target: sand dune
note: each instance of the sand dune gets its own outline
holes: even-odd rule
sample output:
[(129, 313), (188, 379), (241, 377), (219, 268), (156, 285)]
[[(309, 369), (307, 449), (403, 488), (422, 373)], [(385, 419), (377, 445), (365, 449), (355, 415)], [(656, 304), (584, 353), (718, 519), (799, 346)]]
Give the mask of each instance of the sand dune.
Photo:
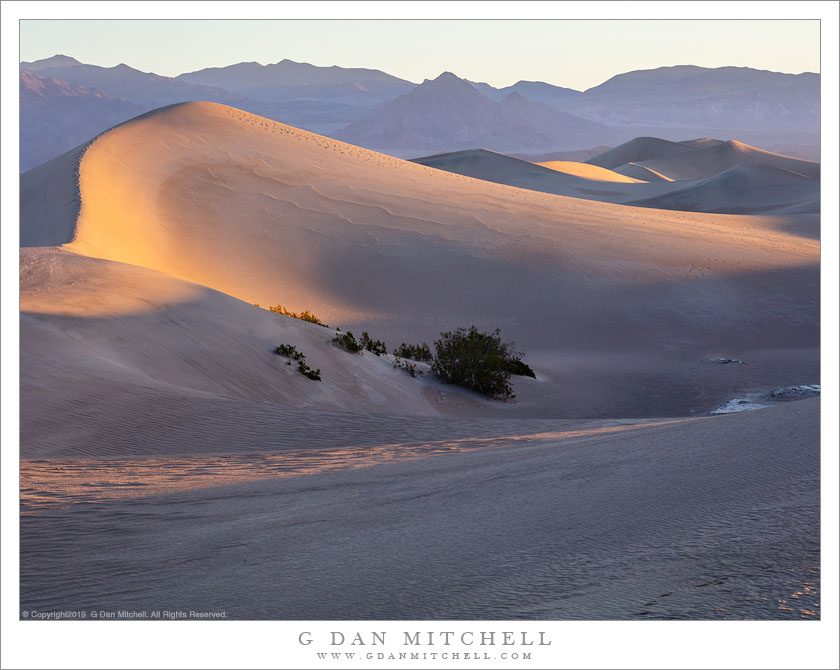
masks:
[(58, 157), (21, 175), (20, 188), (20, 243), (21, 247), (38, 246), (48, 246), (70, 242), (75, 235), (77, 220), (81, 204), (77, 175), (78, 165), (89, 144), (87, 142)]
[[(509, 156), (484, 150), (473, 150), (414, 159), (418, 163), (439, 169), (493, 182), (541, 192), (604, 202), (684, 211), (746, 214), (769, 213), (809, 214), (819, 212), (819, 180), (767, 165), (739, 165), (708, 178), (675, 181), (642, 164), (630, 163), (621, 166), (614, 171), (585, 163), (569, 162), (547, 162), (534, 165)], [(714, 140), (697, 140), (715, 146)]]
[(757, 212), (820, 213), (820, 180), (766, 165), (738, 165), (707, 179), (692, 182), (690, 186), (656, 197), (631, 203), (635, 205), (668, 209), (728, 213)]
[[(89, 257), (50, 247), (21, 250), (21, 319), (26, 338), (21, 357), (24, 454), (74, 453), (78, 439), (136, 420), (137, 408), (154, 402), (155, 397), (179, 397), (184, 417), (202, 414), (210, 401), (226, 398), (325, 411), (357, 411), (438, 416), (447, 408), (456, 415), (459, 403), (480, 408), (490, 402), (456, 390), (444, 393), (432, 377), (414, 379), (392, 366), (390, 357), (349, 354), (329, 344), (334, 331), (254, 307), (211, 289), (146, 268)], [(306, 355), (308, 364), (322, 371), (323, 383), (306, 379), (272, 351), (280, 344), (293, 344)], [(144, 453), (156, 453), (157, 444), (148, 428), (143, 431)], [(69, 439), (63, 426), (71, 418), (73, 437)], [(76, 411), (81, 403), (89, 409), (80, 415)], [(166, 432), (157, 436), (166, 444)], [(171, 449), (179, 449), (170, 438)]]
[(695, 153), (699, 147), (686, 143), (676, 142), (653, 137), (638, 137), (613, 148), (584, 162), (609, 169), (615, 169), (629, 163), (639, 163), (645, 161), (662, 158), (671, 158), (678, 156)]
[(535, 164), (506, 155), (481, 149), (456, 152), (412, 159), (413, 162), (449, 172), (497, 183), (551, 194), (604, 202), (620, 203), (663, 195), (678, 186), (662, 182), (670, 181), (654, 177), (651, 181), (661, 182), (654, 184), (586, 163), (559, 161)]
[(635, 163), (628, 163), (618, 167), (613, 171), (617, 174), (620, 174), (643, 181), (650, 182), (669, 182), (673, 180), (662, 174), (648, 167)]
[(584, 163), (569, 161), (549, 161), (538, 163), (538, 165), (569, 175), (597, 181), (628, 183), (638, 183), (642, 180), (632, 178), (600, 167)]
[(654, 180), (658, 177), (669, 180), (691, 180), (708, 178), (738, 165), (768, 166), (818, 179), (820, 174), (820, 164), (767, 151), (733, 140), (724, 141), (705, 138), (680, 142), (675, 142), (642, 136), (585, 161), (591, 164), (614, 170), (622, 174), (640, 179)]
[(515, 157), (535, 163), (555, 161), (584, 161), (598, 155), (611, 148), (605, 145), (583, 150), (569, 151), (561, 151), (536, 154), (525, 154), (515, 153), (509, 154)]
[[(188, 103), (159, 110), (118, 127), (94, 140), (78, 163), (80, 214), (72, 223), (75, 162), (67, 156), (23, 176), (21, 235), (29, 244), (65, 244), (64, 251), (152, 269), (241, 299), (235, 310), (219, 307), (219, 318), (249, 324), (245, 311), (274, 324), (276, 317), (252, 306), (281, 303), (295, 311), (310, 309), (331, 325), (368, 332), (390, 343), (432, 341), (440, 331), (472, 324), (498, 328), (528, 354), (539, 380), (517, 381), (517, 400), (503, 407), (510, 416), (573, 417), (673, 416), (713, 409), (747, 385), (817, 383), (818, 243), (797, 232), (817, 219), (719, 216), (625, 207), (528, 191), (451, 174), (360, 149), (213, 103)], [(104, 299), (99, 315), (73, 311), (77, 297), (60, 293), (28, 294), (24, 330), (45, 327), (51, 337), (69, 338), (60, 325), (71, 315), (79, 338), (93, 338), (108, 309), (122, 315), (143, 297)], [(230, 395), (295, 404), (324, 403), (327, 383), (310, 399), (269, 386), (257, 392), (244, 381), (224, 391)], [(345, 392), (362, 398), (356, 403), (336, 399), (333, 407), (373, 410), (390, 388), (348, 381)], [(179, 352), (229, 371), (228, 348), (248, 347), (238, 340), (216, 352), (196, 334), (196, 353)], [(717, 355), (768, 361), (734, 373), (697, 363)], [(531, 165), (528, 170), (611, 189), (663, 186), (596, 182)], [(324, 339), (310, 345), (312, 362), (323, 353), (326, 368), (338, 353)], [(189, 372), (182, 385), (201, 392), (223, 392)], [(46, 196), (50, 212), (55, 198), (69, 218), (47, 217), (36, 203)], [(412, 396), (393, 411), (427, 412), (427, 403)], [(481, 401), (443, 412), (488, 413)], [(180, 301), (167, 300), (170, 321), (181, 324)], [(156, 355), (149, 350), (132, 365), (138, 369), (168, 367), (144, 361)], [(272, 360), (264, 350), (245, 371)], [(199, 333), (205, 327), (194, 320), (185, 332)], [(160, 308), (149, 307), (154, 322)]]
[(765, 151), (736, 141), (731, 140), (719, 144), (710, 146), (688, 154), (679, 154), (669, 157), (660, 157), (640, 162), (640, 165), (661, 173), (674, 180), (700, 179), (712, 176), (737, 165), (767, 166), (789, 171), (811, 178), (818, 179), (820, 175), (820, 164)]
[(708, 148), (718, 146), (725, 141), (711, 138), (697, 138), (699, 139), (681, 141), (680, 144), (702, 148)]

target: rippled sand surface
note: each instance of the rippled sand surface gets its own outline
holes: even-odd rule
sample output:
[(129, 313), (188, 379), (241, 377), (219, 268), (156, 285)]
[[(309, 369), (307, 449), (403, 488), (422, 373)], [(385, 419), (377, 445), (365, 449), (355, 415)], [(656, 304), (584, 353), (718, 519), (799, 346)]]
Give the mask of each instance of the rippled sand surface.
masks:
[[(495, 439), (452, 439), (413, 445), (325, 451), (310, 457), (301, 452), (247, 456), (119, 461), (36, 461), (24, 463), (21, 572), (23, 609), (217, 609), (241, 619), (798, 619), (819, 617), (819, 400), (810, 399), (737, 415), (553, 434), (516, 435)], [(167, 481), (188, 482), (174, 490)]]

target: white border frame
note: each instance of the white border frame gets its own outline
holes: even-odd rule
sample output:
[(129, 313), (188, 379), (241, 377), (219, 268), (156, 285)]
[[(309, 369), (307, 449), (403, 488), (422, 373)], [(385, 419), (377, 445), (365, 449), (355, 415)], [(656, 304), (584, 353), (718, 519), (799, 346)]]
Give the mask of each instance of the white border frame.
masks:
[[(2, 2), (2, 255), (2, 496), (2, 588), (2, 668), (221, 667), (342, 667), (336, 664), (315, 661), (310, 649), (296, 643), (300, 632), (359, 631), (447, 630), (548, 631), (550, 651), (513, 667), (639, 668), (716, 667), (743, 668), (836, 668), (838, 664), (838, 392), (838, 205), (837, 197), (838, 171), (838, 16), (837, 2), (481, 2), (236, 2), (83, 2)], [(482, 18), (741, 19), (821, 19), (822, 77), (822, 173), (825, 190), (822, 203), (822, 365), (823, 369), (822, 484), (822, 620), (818, 622), (480, 622), (339, 622), (245, 622), (169, 624), (110, 622), (105, 630), (96, 624), (19, 622), (18, 614), (18, 314), (17, 272), (18, 164), (18, 20), (22, 18), (194, 18), (197, 11), (204, 18), (473, 18), (479, 10)], [(509, 663), (426, 662), (403, 665), (384, 663), (375, 667), (509, 667)], [(354, 660), (352, 667), (367, 667)]]

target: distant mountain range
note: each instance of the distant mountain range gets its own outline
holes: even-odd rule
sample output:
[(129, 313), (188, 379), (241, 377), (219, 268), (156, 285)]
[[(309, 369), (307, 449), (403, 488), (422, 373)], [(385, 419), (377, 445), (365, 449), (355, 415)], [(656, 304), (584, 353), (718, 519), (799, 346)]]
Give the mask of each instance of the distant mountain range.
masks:
[(580, 149), (613, 139), (616, 135), (607, 126), (571, 115), (539, 102), (531, 101), (514, 91), (498, 102), (483, 95), (468, 82), (447, 71), (434, 80), (428, 80), (377, 111), (334, 134), (334, 138), (371, 149), (408, 156), (437, 151), (446, 151), (480, 147), (501, 151), (523, 151), (557, 147)]
[(565, 104), (580, 94), (577, 90), (556, 86), (542, 82), (526, 81), (520, 81), (513, 85), (499, 89), (493, 87), (485, 83), (468, 82), (477, 90), (484, 95), (494, 100), (500, 100), (513, 93), (517, 93), (530, 100), (556, 106)]
[(264, 65), (254, 62), (243, 63), (219, 68), (209, 68), (180, 75), (175, 79), (188, 83), (221, 88), (247, 97), (274, 102), (285, 102), (290, 100), (307, 99), (366, 105), (386, 103), (414, 88), (415, 84), (380, 71), (360, 68), (320, 67), (305, 63), (299, 63), (286, 59), (274, 64)]
[(76, 86), (54, 78), (25, 71), (20, 74), (20, 123), (21, 169), (25, 170), (47, 161), (91, 139), (103, 131), (146, 111), (145, 107), (109, 95), (99, 90)]
[(73, 85), (102, 91), (116, 98), (121, 98), (151, 109), (179, 102), (205, 100), (235, 106), (244, 102), (245, 98), (220, 88), (199, 85), (176, 79), (142, 72), (123, 64), (108, 68), (80, 63), (76, 59), (60, 55), (30, 63), (21, 63), (21, 70), (60, 80)]
[(811, 132), (819, 128), (820, 110), (820, 76), (814, 73), (786, 74), (740, 67), (705, 68), (685, 65), (630, 72), (615, 76), (602, 84), (566, 100), (561, 107), (565, 110), (605, 124), (626, 125), (647, 125), (671, 127), (698, 127), (732, 129), (801, 130)]
[(138, 114), (176, 102), (203, 100), (223, 103), (300, 128), (403, 157), (481, 147), (511, 153), (544, 155), (614, 145), (643, 134), (673, 139), (695, 134), (734, 137), (765, 148), (784, 147), (787, 152), (818, 160), (820, 77), (815, 74), (790, 75), (742, 68), (669, 67), (623, 74), (584, 92), (540, 82), (522, 81), (503, 89), (464, 80), (449, 72), (418, 85), (378, 70), (319, 66), (285, 60), (273, 64), (243, 63), (167, 77), (142, 72), (124, 64), (109, 68), (85, 64), (69, 56), (59, 55), (38, 61), (21, 63), (21, 170), (29, 169)]

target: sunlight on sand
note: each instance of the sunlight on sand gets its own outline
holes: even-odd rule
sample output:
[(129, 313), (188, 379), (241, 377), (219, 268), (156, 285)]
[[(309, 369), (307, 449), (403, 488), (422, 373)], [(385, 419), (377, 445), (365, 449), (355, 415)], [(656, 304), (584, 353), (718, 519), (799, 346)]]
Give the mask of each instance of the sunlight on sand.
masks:
[(25, 248), (20, 255), (20, 312), (81, 317), (114, 317), (148, 313), (162, 308), (199, 299), (206, 291), (202, 286), (184, 281), (174, 281), (170, 276), (129, 265), (118, 265), (93, 258), (78, 256), (60, 247)]
[[(807, 581), (801, 583), (800, 588), (787, 598), (778, 600), (778, 609), (785, 612), (798, 612), (801, 619), (820, 619), (820, 606), (819, 602), (812, 602), (819, 597), (819, 587), (816, 581), (813, 582)], [(819, 566), (814, 566), (811, 570), (818, 578), (820, 570)]]
[(625, 183), (641, 183), (642, 180), (623, 175), (608, 169), (585, 163), (570, 161), (549, 161), (536, 164), (565, 174), (597, 181)]
[(22, 513), (34, 513), (56, 507), (66, 507), (74, 503), (101, 503), (119, 499), (144, 497), (276, 478), (315, 474), (335, 470), (368, 467), (384, 463), (416, 460), (439, 454), (462, 453), (484, 449), (532, 445), (539, 443), (591, 437), (680, 423), (704, 420), (697, 418), (568, 431), (557, 431), (495, 437), (480, 437), (412, 443), (397, 443), (377, 446), (319, 450), (299, 450), (257, 454), (212, 455), (197, 457), (171, 457), (128, 459), (35, 459), (22, 461), (20, 475)]

